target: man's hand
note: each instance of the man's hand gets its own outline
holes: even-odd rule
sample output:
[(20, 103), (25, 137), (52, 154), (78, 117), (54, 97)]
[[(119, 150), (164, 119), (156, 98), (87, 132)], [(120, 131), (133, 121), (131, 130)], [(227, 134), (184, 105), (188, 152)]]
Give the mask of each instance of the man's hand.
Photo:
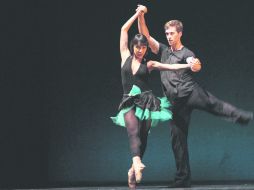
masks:
[(191, 64), (191, 70), (194, 72), (199, 72), (201, 69), (202, 68), (200, 60), (196, 58), (194, 58), (191, 62), (192, 66)]
[(186, 60), (186, 61), (190, 67), (190, 69), (194, 72), (199, 72), (201, 69), (201, 63), (199, 59), (197, 58), (192, 57), (188, 57)]

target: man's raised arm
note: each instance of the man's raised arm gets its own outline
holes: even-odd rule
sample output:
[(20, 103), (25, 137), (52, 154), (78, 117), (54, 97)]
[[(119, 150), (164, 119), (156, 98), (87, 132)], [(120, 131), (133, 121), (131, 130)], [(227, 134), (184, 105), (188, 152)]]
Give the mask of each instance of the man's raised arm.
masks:
[(147, 40), (148, 38), (149, 45), (153, 53), (157, 54), (159, 51), (159, 42), (152, 37), (150, 36), (148, 28), (145, 21), (144, 14), (147, 13), (147, 9), (146, 7), (142, 5), (138, 5), (137, 9), (136, 10), (136, 11), (141, 10), (143, 13), (139, 15), (138, 20), (138, 25), (139, 33), (140, 33), (146, 36)]

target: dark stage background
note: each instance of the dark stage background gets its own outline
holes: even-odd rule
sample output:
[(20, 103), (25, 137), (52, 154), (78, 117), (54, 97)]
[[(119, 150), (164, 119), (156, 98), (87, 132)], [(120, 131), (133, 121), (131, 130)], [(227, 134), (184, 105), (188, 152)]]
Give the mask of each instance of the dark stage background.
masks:
[[(69, 1), (65, 0), (45, 1), (1, 1), (0, 10), (1, 31), (0, 82), (1, 90), (0, 151), (0, 187), (35, 187), (61, 185), (83, 185), (117, 183), (125, 182), (131, 158), (129, 152), (127, 135), (125, 129), (113, 125), (109, 117), (115, 115), (122, 93), (120, 70), (119, 35), (121, 26), (133, 14), (138, 3), (142, 3), (148, 6), (149, 12), (146, 16), (151, 35), (160, 41), (166, 43), (163, 28), (164, 23), (171, 19), (181, 19), (184, 24), (183, 43), (197, 54), (203, 64), (203, 70), (195, 76), (199, 83), (218, 97), (244, 109), (254, 111), (254, 55), (253, 51), (254, 33), (254, 15), (250, 0), (232, 2), (228, 0), (216, 1), (170, 1), (166, 0), (136, 1)], [(192, 118), (189, 137), (190, 161), (193, 181), (239, 181), (254, 180), (254, 129), (253, 122), (247, 127), (235, 125), (203, 112), (195, 111)], [(175, 168), (170, 142), (168, 123), (164, 123), (151, 131), (144, 161), (147, 167), (144, 174), (144, 182), (165, 182), (173, 180)], [(156, 95), (161, 96), (159, 73), (155, 71), (151, 77), (151, 85)], [(129, 32), (132, 37), (137, 31), (136, 23)], [(150, 59), (158, 59), (158, 56), (151, 55)]]

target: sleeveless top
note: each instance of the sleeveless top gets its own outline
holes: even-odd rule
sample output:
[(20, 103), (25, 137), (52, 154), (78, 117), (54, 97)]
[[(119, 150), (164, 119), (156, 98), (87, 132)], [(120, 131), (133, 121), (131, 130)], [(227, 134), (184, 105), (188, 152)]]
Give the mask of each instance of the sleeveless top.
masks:
[(125, 115), (129, 110), (134, 109), (135, 111), (135, 115), (140, 121), (149, 120), (151, 121), (151, 127), (155, 126), (161, 121), (166, 121), (172, 118), (172, 114), (169, 108), (170, 104), (166, 97), (160, 98), (155, 97), (150, 89), (148, 85), (148, 79), (149, 71), (146, 64), (140, 64), (139, 68), (135, 74), (132, 74), (131, 64), (133, 56), (129, 56), (126, 60), (124, 64), (121, 69), (122, 83), (124, 93), (118, 109), (119, 111), (116, 117), (111, 117), (112, 121), (116, 124), (121, 126), (126, 127), (125, 120)]
[(149, 71), (146, 65), (147, 64), (141, 63), (137, 71), (133, 76), (132, 71), (131, 64), (132, 66), (132, 60), (133, 56), (129, 56), (126, 60), (124, 64), (121, 69), (121, 74), (123, 90), (124, 94), (128, 94), (131, 90), (133, 86), (134, 85), (138, 86), (141, 90), (142, 92), (149, 91), (151, 90), (148, 84)]

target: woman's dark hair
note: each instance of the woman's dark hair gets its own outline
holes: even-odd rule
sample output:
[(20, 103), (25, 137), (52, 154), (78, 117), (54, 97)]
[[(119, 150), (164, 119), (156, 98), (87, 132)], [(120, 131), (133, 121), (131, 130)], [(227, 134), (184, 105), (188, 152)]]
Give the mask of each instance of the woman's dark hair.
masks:
[[(133, 49), (134, 45), (142, 45), (147, 46), (147, 50), (149, 47), (148, 41), (146, 37), (147, 36), (145, 36), (141, 34), (136, 34), (133, 38), (130, 43), (130, 51), (132, 55), (133, 53)], [(146, 56), (148, 51), (147, 51), (145, 55)]]

